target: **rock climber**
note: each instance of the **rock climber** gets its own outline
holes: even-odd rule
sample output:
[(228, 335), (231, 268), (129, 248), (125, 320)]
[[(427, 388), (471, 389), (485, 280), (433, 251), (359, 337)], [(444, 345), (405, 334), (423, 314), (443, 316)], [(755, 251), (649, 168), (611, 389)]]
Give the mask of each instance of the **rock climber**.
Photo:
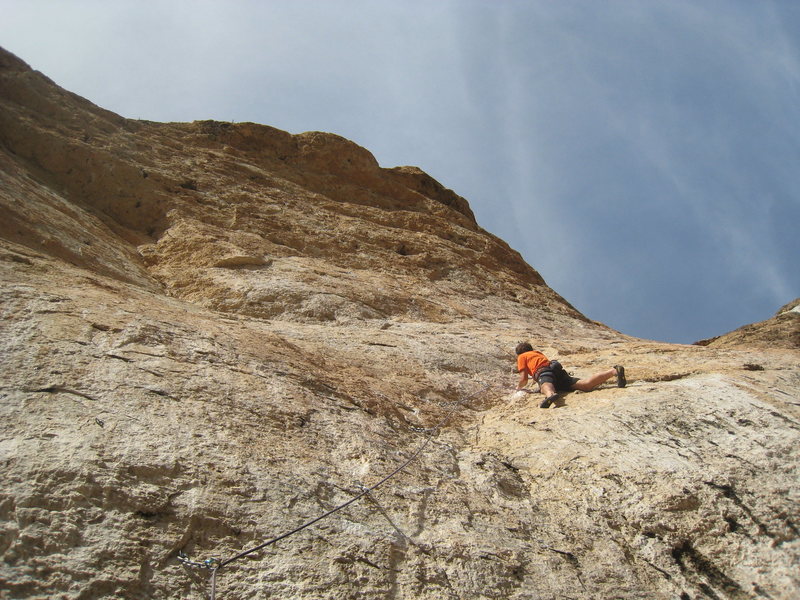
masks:
[(539, 389), (545, 397), (538, 405), (542, 408), (547, 408), (560, 397), (560, 393), (575, 390), (587, 392), (592, 390), (612, 377), (616, 375), (618, 387), (626, 387), (625, 370), (623, 366), (615, 366), (608, 370), (596, 373), (584, 379), (573, 377), (565, 371), (558, 361), (550, 360), (542, 353), (534, 350), (529, 343), (519, 343), (515, 350), (517, 357), (517, 370), (520, 374), (517, 390), (522, 390), (527, 385), (529, 377), (533, 378), (539, 385)]

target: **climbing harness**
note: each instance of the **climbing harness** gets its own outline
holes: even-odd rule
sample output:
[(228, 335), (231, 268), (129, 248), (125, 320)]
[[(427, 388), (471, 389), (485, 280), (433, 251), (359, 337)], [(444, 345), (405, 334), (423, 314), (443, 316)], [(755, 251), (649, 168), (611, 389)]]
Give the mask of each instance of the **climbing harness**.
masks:
[(373, 485), (368, 487), (360, 486), (363, 490), (351, 499), (287, 532), (275, 537), (224, 560), (210, 558), (203, 561), (193, 561), (182, 551), (178, 553), (178, 559), (184, 566), (195, 568), (211, 570), (210, 593), (210, 600), (216, 600), (216, 575), (218, 570), (240, 559), (252, 554), (289, 537), (348, 507), (378, 488), (404, 470), (421, 455), (430, 443), (437, 432), (444, 427), (453, 415), (456, 409), (485, 391), (492, 384), (486, 383), (483, 387), (467, 396), (455, 401), (442, 419), (435, 426), (428, 429), (428, 435), (426, 439), (414, 453), (403, 463)]

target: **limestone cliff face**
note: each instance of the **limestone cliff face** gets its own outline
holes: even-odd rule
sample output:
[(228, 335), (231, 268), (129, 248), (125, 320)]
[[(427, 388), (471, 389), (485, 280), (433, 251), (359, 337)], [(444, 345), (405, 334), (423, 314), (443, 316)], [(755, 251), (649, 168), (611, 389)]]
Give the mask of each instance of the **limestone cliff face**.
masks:
[[(180, 563), (180, 551), (197, 561), (228, 558), (303, 524), (360, 493), (423, 449), (410, 465), (369, 495), (303, 531), (217, 570), (216, 598), (795, 598), (800, 592), (798, 522), (800, 402), (797, 347), (679, 346), (628, 338), (580, 315), (505, 243), (480, 228), (465, 200), (414, 167), (381, 168), (368, 151), (338, 136), (316, 132), (294, 135), (261, 125), (208, 122), (162, 124), (127, 120), (66, 92), (7, 52), (0, 52), (0, 280), (2, 284), (0, 487), (0, 598), (205, 598), (211, 591), (210, 572)], [(579, 376), (623, 362), (630, 385), (568, 395), (552, 409), (538, 409), (536, 395), (515, 391), (513, 345), (527, 339)]]
[(798, 298), (780, 308), (772, 318), (756, 323), (745, 325), (729, 333), (711, 339), (695, 342), (699, 345), (723, 348), (748, 347), (782, 348), (800, 350), (800, 298)]

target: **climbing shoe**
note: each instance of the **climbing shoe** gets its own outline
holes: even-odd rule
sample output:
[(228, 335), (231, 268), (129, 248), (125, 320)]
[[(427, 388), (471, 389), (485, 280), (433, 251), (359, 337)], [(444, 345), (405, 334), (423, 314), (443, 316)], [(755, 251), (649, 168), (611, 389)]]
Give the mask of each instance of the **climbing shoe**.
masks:
[(546, 398), (540, 402), (539, 407), (542, 408), (547, 408), (558, 399), (559, 395), (559, 394), (556, 393)]
[(627, 381), (625, 375), (625, 370), (623, 366), (616, 366), (614, 367), (617, 372), (617, 387), (623, 388), (627, 386)]

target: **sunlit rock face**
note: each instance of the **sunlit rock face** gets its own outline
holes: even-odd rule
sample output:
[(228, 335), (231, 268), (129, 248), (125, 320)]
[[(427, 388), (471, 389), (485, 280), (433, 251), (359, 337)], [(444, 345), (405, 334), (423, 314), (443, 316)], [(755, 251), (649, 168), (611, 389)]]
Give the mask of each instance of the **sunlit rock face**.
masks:
[[(800, 594), (799, 471), (800, 378), (796, 312), (784, 306), (778, 327), (763, 327), (704, 346), (672, 345), (626, 337), (578, 313), (505, 243), (479, 227), (466, 200), (414, 167), (381, 168), (367, 150), (330, 133), (291, 134), (262, 125), (207, 122), (161, 124), (124, 119), (63, 90), (12, 55), (0, 52), (0, 276), (2, 284), (0, 487), (0, 596), (11, 598), (204, 598), (212, 592), (211, 570), (185, 565), (177, 556), (225, 561), (345, 503), (419, 453), (406, 468), (355, 503), (310, 527), (218, 569), (212, 586), (217, 598), (692, 598), (795, 598)], [(570, 393), (549, 409), (538, 409), (538, 394), (517, 391), (513, 346), (526, 339), (580, 377), (622, 363), (629, 374), (626, 389), (608, 383), (591, 393)]]
[(747, 347), (780, 348), (800, 350), (800, 297), (778, 309), (774, 316), (761, 322), (745, 325), (729, 333), (707, 340), (696, 341), (698, 345), (722, 348), (743, 348)]

